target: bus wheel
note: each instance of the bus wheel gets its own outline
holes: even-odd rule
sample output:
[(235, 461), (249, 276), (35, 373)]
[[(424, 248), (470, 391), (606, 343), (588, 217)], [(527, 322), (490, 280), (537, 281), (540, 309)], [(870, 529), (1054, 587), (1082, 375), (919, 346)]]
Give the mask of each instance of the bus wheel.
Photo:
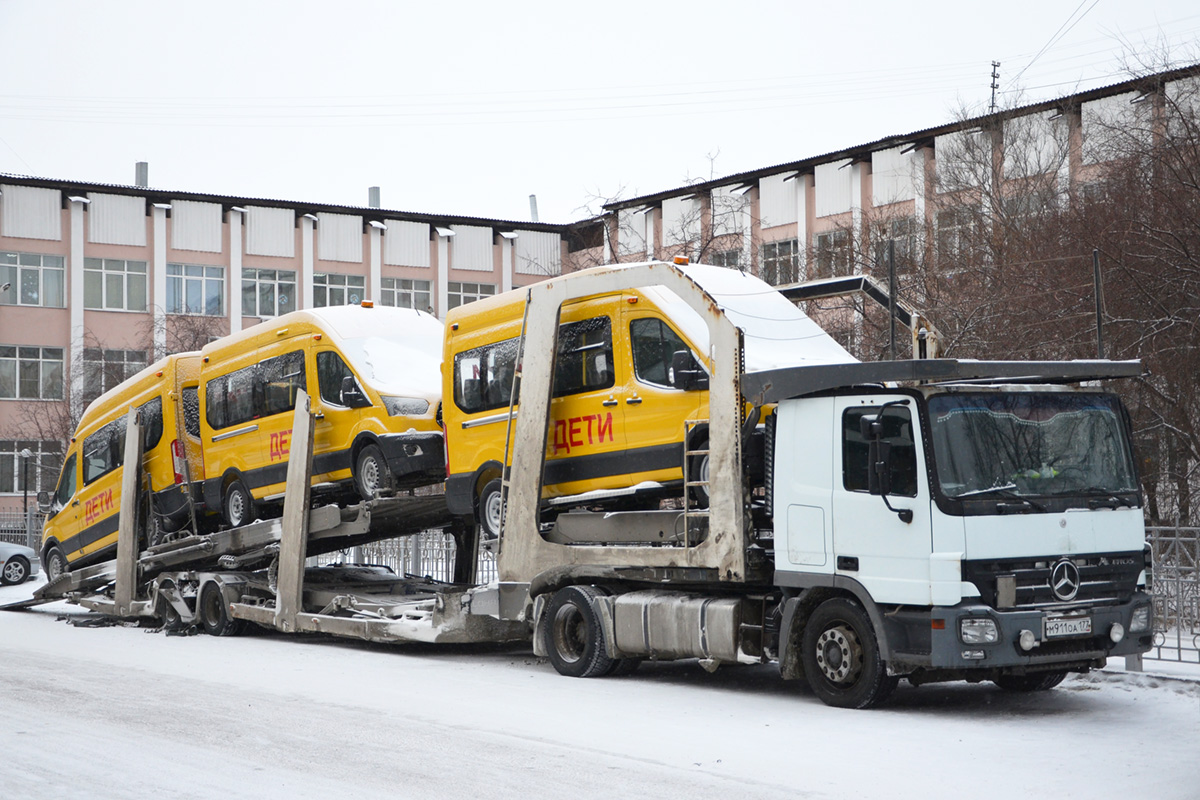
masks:
[(826, 601), (816, 608), (805, 627), (802, 639), (802, 657), (805, 675), (817, 697), (830, 706), (845, 708), (865, 709), (879, 705), (892, 693), (898, 682), (898, 677), (888, 675), (880, 654), (872, 623), (860, 604), (845, 598), (835, 598)]
[(479, 514), (484, 540), (494, 540), (499, 538), (503, 511), (502, 479), (496, 478), (487, 483), (479, 499)]
[(47, 580), (51, 582), (68, 573), (68, 563), (62, 550), (58, 545), (54, 545), (46, 551), (44, 567), (47, 575)]
[(365, 500), (373, 500), (380, 492), (388, 492), (392, 490), (394, 485), (392, 473), (382, 452), (378, 446), (372, 444), (364, 447), (360, 452), (356, 461), (354, 476), (356, 486), (361, 497)]
[(226, 522), (232, 527), (240, 527), (252, 521), (254, 515), (253, 508), (253, 500), (252, 496), (242, 480), (238, 477), (226, 489), (223, 506), (223, 512)]

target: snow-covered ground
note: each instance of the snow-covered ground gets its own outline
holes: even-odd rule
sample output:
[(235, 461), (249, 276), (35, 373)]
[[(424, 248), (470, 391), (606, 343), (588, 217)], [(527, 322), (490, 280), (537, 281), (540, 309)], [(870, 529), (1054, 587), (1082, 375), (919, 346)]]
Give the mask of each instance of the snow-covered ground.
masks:
[[(0, 795), (7, 800), (50, 797), (291, 798), (836, 798), (1070, 798), (1149, 797), (1164, 800), (1200, 797), (1200, 667), (1175, 669), (1175, 677), (1107, 671), (1069, 679), (1053, 692), (1013, 696), (984, 683), (900, 687), (886, 708), (862, 712), (828, 709), (806, 690), (780, 681), (773, 667), (733, 668), (706, 675), (694, 662), (647, 665), (632, 677), (595, 680), (563, 679), (523, 648), (376, 645), (264, 633), (234, 638), (176, 637), (133, 627), (76, 628), (58, 619), (87, 613), (63, 603), (23, 612), (0, 612)], [(0, 588), (0, 605), (31, 594), (28, 586)]]

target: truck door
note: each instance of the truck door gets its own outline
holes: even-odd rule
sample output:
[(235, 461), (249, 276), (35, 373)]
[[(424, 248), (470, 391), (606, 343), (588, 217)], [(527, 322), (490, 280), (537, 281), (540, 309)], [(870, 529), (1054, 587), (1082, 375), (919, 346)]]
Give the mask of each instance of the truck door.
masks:
[[(628, 488), (634, 466), (625, 454), (626, 440), (624, 429), (625, 401), (629, 395), (629, 368), (614, 357), (614, 325), (611, 300), (579, 303), (563, 310), (564, 321), (560, 328), (551, 402), (544, 483), (546, 496), (571, 495), (601, 489)], [(527, 352), (525, 358), (535, 357)]]
[(633, 381), (624, 400), (625, 428), (631, 455), (635, 455), (636, 474), (631, 477), (634, 482), (647, 480), (664, 481), (681, 479), (683, 444), (686, 420), (696, 419), (707, 399), (708, 390), (677, 388), (672, 365), (675, 352), (694, 350), (670, 324), (647, 307), (631, 305), (625, 316), (632, 365)]
[(364, 415), (379, 413), (369, 408), (351, 408), (342, 397), (342, 388), (346, 377), (352, 378), (365, 397), (366, 389), (351, 368), (335, 349), (326, 349), (315, 352), (315, 365), (317, 381), (317, 391), (313, 399), (313, 410), (316, 416), (314, 428), (314, 459), (313, 482), (346, 480), (350, 477), (353, 466), (351, 462), (351, 445)]
[[(930, 519), (930, 500), (917, 406), (912, 397), (883, 395), (837, 398), (834, 421), (835, 451), (833, 499), (833, 544), (836, 572), (863, 583), (878, 603), (930, 603), (930, 555), (932, 551)], [(869, 493), (870, 441), (863, 433), (860, 421), (866, 415), (881, 415), (882, 441), (889, 451), (891, 493), (886, 498), (894, 510), (889, 510), (882, 496)], [(911, 522), (902, 521), (900, 510), (912, 511)]]

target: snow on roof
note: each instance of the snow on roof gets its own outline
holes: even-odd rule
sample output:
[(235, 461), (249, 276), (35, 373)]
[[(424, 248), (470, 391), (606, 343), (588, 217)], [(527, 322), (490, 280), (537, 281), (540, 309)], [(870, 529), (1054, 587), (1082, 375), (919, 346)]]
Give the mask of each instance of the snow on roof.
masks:
[(441, 393), (440, 367), (442, 359), (443, 324), (434, 317), (422, 311), (412, 309), (378, 306), (367, 308), (346, 305), (314, 309), (309, 312), (320, 320), (322, 325), (363, 379), (383, 395), (426, 398), (435, 404)]

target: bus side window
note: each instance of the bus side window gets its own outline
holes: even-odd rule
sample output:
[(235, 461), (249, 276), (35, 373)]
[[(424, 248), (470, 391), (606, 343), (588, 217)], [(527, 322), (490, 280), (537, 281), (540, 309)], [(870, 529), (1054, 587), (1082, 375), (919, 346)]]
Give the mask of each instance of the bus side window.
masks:
[(65, 463), (55, 495), (55, 506), (60, 509), (66, 506), (76, 491), (76, 453), (72, 453)]

